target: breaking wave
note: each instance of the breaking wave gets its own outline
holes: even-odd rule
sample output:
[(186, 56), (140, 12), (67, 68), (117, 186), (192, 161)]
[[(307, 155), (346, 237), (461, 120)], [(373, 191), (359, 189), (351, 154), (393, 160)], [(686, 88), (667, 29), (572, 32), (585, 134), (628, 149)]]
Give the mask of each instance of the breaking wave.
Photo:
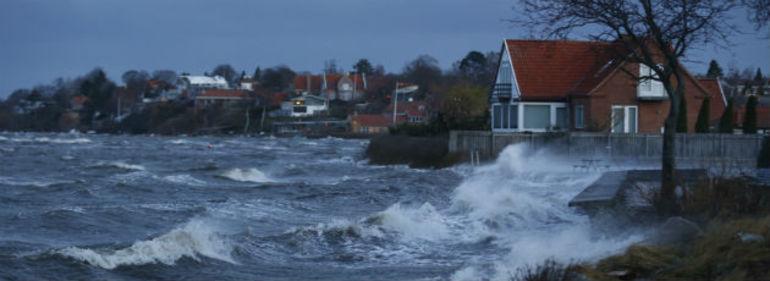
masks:
[(21, 186), (29, 186), (42, 188), (47, 187), (58, 185), (75, 183), (74, 181), (52, 180), (39, 180), (21, 179), (5, 177), (0, 176), (0, 185)]
[(230, 244), (221, 234), (201, 220), (194, 220), (163, 235), (150, 240), (136, 242), (129, 247), (117, 250), (101, 249), (93, 249), (74, 247), (62, 249), (54, 253), (106, 269), (112, 269), (122, 266), (131, 266), (161, 263), (167, 265), (174, 265), (180, 258), (187, 257), (199, 261), (201, 256), (231, 263), (238, 264), (231, 256), (233, 248)]
[(15, 138), (0, 137), (0, 141), (6, 141), (24, 143), (29, 143), (33, 142), (42, 143), (65, 144), (78, 144), (91, 143), (92, 141), (87, 138), (53, 138), (45, 137), (27, 138), (23, 137)]
[(101, 161), (103, 162), (99, 162), (94, 166), (97, 167), (105, 167), (116, 168), (126, 170), (141, 171), (145, 171), (146, 169), (143, 165), (130, 164), (120, 161)]
[(208, 183), (204, 182), (206, 181), (200, 180), (188, 174), (182, 174), (180, 175), (174, 175), (164, 176), (163, 179), (169, 182), (186, 185), (195, 186), (204, 186)]
[(454, 192), (450, 210), (464, 217), (467, 233), (488, 233), (496, 238), (496, 244), (510, 252), (491, 264), (470, 264), (454, 273), (451, 280), (507, 280), (521, 268), (535, 265), (547, 259), (553, 259), (558, 262), (589, 261), (615, 253), (642, 239), (642, 234), (625, 234), (608, 237), (592, 232), (588, 218), (567, 207), (567, 202), (583, 188), (598, 178), (598, 174), (572, 172), (567, 161), (542, 151), (532, 151), (525, 145), (511, 145), (502, 152), (495, 163), (475, 169)]
[(234, 169), (229, 170), (222, 174), (221, 177), (236, 181), (242, 182), (263, 183), (267, 183), (274, 182), (271, 178), (261, 171), (255, 168), (247, 169), (234, 168)]

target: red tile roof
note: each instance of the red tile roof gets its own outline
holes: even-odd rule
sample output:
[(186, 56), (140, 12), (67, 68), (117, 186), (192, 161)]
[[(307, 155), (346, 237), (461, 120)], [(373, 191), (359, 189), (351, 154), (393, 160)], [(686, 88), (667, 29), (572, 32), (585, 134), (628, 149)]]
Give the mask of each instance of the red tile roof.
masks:
[(245, 91), (239, 90), (215, 89), (209, 89), (204, 91), (195, 98), (210, 98), (208, 97), (215, 98), (213, 97), (220, 98), (233, 98), (248, 99), (249, 95)]
[(355, 122), (363, 126), (372, 127), (387, 127), (391, 124), (392, 120), (390, 116), (382, 114), (360, 114), (351, 116), (351, 122)]
[(617, 48), (613, 44), (601, 42), (577, 41), (512, 40), (505, 40), (510, 55), (523, 100), (565, 100), (569, 94), (585, 94), (597, 86), (611, 71), (618, 63), (611, 58), (618, 55)]
[[(406, 113), (409, 116), (420, 116), (424, 117), (427, 116), (428, 110), (427, 103), (424, 101), (405, 101), (403, 102), (399, 101), (397, 107), (397, 113), (402, 114)], [(393, 104), (389, 104), (385, 112), (392, 115), (393, 109)]]
[(90, 99), (86, 96), (82, 95), (75, 95), (77, 96), (73, 96), (71, 99), (72, 104), (78, 105), (81, 106)]
[(724, 112), (726, 106), (720, 82), (716, 79), (710, 78), (699, 78), (698, 83), (709, 93), (710, 97), (710, 116), (711, 120), (708, 120), (712, 123), (718, 122)]
[[(294, 79), (294, 89), (299, 91), (303, 91), (320, 92), (323, 85), (324, 75), (297, 75)], [(336, 90), (338, 82), (345, 75), (339, 74), (326, 74), (327, 89)], [(362, 76), (358, 74), (352, 74), (354, 75), (349, 75), (350, 79), (356, 83), (356, 89), (363, 90), (364, 86), (364, 80)], [(308, 78), (310, 81), (310, 90), (307, 89), (308, 83)]]

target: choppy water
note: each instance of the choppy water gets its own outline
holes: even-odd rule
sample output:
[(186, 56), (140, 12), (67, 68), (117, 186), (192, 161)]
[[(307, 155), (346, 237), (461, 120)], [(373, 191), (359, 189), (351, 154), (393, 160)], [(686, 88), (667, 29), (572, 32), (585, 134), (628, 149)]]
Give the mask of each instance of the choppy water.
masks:
[(505, 280), (520, 267), (552, 257), (562, 261), (589, 260), (618, 251), (641, 237), (625, 235), (606, 237), (591, 233), (585, 218), (566, 207), (567, 201), (598, 175), (572, 172), (570, 167), (547, 155), (530, 155), (521, 147), (509, 147), (496, 163), (478, 168), (462, 167), (440, 170), (418, 170), (400, 166), (370, 166), (361, 156), (367, 142), (355, 140), (258, 138), (115, 136), (68, 134), (25, 134), (1, 133), (0, 144), (0, 280), (436, 280)]

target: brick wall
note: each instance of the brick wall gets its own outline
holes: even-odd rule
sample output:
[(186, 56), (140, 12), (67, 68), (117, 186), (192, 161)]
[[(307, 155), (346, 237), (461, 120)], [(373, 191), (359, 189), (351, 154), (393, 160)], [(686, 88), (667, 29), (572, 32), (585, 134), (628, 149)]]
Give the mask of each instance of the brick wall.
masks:
[[(639, 133), (660, 133), (669, 111), (669, 100), (638, 100), (637, 95), (637, 80), (623, 71), (619, 70), (614, 73), (601, 85), (590, 94), (587, 99), (586, 115), (586, 122), (589, 131), (610, 131), (611, 106), (616, 105), (634, 105), (638, 107), (638, 117)], [(686, 75), (685, 94), (687, 110), (688, 131), (693, 132), (699, 110), (703, 101), (703, 97), (707, 94), (702, 88), (697, 85), (693, 77)], [(638, 73), (638, 64), (627, 64), (626, 70), (633, 73)]]

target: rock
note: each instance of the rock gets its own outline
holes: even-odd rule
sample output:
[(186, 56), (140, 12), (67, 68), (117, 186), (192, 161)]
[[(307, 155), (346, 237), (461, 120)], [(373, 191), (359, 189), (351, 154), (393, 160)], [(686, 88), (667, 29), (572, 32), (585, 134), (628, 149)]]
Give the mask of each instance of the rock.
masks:
[(740, 240), (745, 243), (760, 242), (764, 242), (765, 238), (762, 236), (757, 234), (742, 232), (738, 232), (737, 235)]
[(619, 270), (617, 271), (613, 271), (606, 273), (609, 276), (622, 280), (629, 280), (633, 279), (632, 275), (631, 275), (630, 271), (626, 270)]
[(680, 217), (672, 217), (659, 227), (653, 240), (656, 244), (677, 244), (691, 241), (703, 233), (700, 227), (693, 222)]

